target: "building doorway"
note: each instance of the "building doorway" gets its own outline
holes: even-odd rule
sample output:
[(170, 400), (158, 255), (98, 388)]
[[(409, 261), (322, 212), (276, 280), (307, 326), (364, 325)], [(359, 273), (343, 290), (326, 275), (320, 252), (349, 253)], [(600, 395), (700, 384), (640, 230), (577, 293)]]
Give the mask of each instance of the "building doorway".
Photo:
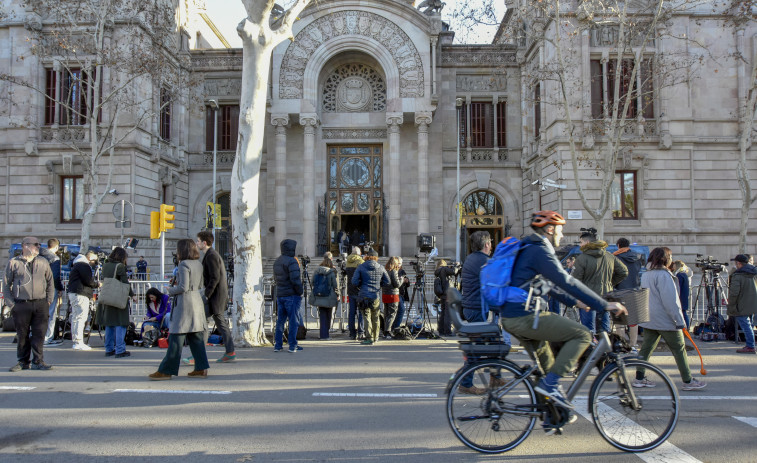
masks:
[(339, 231), (343, 230), (349, 234), (351, 245), (356, 245), (355, 241), (373, 242), (372, 247), (380, 253), (382, 248), (383, 206), (384, 199), (382, 190), (383, 180), (382, 170), (383, 162), (382, 145), (331, 145), (327, 147), (328, 157), (328, 188), (327, 195), (329, 219), (329, 234), (332, 253), (339, 253), (337, 238)]
[(471, 253), (470, 244), (470, 236), (474, 233), (481, 230), (489, 232), (492, 239), (492, 251), (502, 241), (504, 233), (504, 219), (501, 201), (492, 193), (486, 190), (478, 190), (469, 194), (462, 202), (462, 220), (466, 230), (468, 239), (466, 240), (467, 254)]

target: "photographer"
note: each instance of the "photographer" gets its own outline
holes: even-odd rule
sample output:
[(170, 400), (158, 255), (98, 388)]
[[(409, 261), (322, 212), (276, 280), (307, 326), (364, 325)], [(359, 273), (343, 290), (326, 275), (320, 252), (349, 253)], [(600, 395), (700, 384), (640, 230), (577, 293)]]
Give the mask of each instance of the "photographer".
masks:
[(366, 254), (366, 261), (357, 268), (352, 279), (352, 284), (360, 288), (358, 298), (361, 309), (365, 320), (366, 330), (366, 336), (362, 344), (366, 345), (370, 345), (377, 342), (379, 333), (379, 318), (380, 302), (379, 295), (381, 287), (390, 283), (389, 277), (385, 269), (377, 263), (378, 255), (376, 251), (372, 249)]
[(435, 278), (439, 278), (441, 285), (441, 294), (437, 295), (441, 302), (441, 307), (437, 321), (437, 330), (440, 336), (452, 336), (452, 324), (447, 309), (447, 289), (454, 284), (454, 278), (459, 268), (454, 265), (448, 265), (446, 261), (442, 259), (437, 262), (437, 266), (434, 274)]

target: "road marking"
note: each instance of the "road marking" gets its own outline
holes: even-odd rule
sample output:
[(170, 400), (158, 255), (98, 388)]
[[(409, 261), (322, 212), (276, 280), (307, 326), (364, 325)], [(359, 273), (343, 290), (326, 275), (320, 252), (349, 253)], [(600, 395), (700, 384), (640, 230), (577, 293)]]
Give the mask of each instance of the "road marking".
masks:
[(756, 428), (757, 428), (757, 418), (751, 417), (738, 417), (734, 416), (733, 418), (748, 424)]
[(0, 386), (0, 390), (19, 390), (24, 391), (36, 389), (36, 387), (32, 387), (14, 386)]
[(168, 390), (146, 389), (116, 389), (112, 392), (121, 392), (144, 393), (154, 393), (177, 394), (200, 394), (223, 395), (227, 395), (233, 393), (230, 391), (220, 391), (198, 390)]
[[(667, 441), (656, 448), (642, 453), (635, 453), (639, 458), (648, 463), (668, 463), (672, 462), (681, 463), (701, 463), (700, 461)], [(586, 419), (593, 422), (591, 415), (588, 410), (588, 404), (586, 399), (574, 399), (575, 411), (582, 415)], [(615, 414), (621, 422), (626, 421), (630, 422), (626, 425), (629, 429), (629, 432), (640, 432), (639, 428), (635, 425), (631, 428), (631, 420), (621, 416), (621, 415), (608, 407), (602, 407), (602, 413)], [(651, 432), (646, 431), (651, 435)]]
[(439, 396), (436, 394), (420, 394), (398, 393), (340, 393), (318, 392), (311, 394), (315, 397), (366, 397), (389, 398), (435, 398)]

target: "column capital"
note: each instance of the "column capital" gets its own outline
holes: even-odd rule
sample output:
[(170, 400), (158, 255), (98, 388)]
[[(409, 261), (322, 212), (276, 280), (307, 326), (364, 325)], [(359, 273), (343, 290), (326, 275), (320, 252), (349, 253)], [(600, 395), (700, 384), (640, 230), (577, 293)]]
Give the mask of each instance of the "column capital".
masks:
[(403, 124), (403, 113), (397, 112), (386, 112), (386, 124), (391, 128), (393, 128)]
[(424, 125), (427, 126), (431, 124), (432, 120), (432, 113), (429, 111), (421, 111), (415, 113), (415, 124), (420, 126)]
[(319, 121), (316, 113), (300, 113), (299, 123), (304, 126), (313, 128), (318, 125)]
[(271, 124), (277, 127), (284, 127), (288, 125), (289, 125), (289, 115), (287, 114), (272, 114), (271, 117)]

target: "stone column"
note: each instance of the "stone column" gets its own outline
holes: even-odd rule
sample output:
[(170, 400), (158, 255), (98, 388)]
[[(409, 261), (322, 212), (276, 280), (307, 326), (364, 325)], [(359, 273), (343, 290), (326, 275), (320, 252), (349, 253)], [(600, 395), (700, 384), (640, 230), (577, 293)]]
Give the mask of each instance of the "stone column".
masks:
[(437, 35), (431, 38), (431, 50), (432, 72), (432, 95), (437, 95), (436, 82), (436, 51), (438, 39)]
[(300, 123), (304, 128), (303, 157), (303, 212), (302, 216), (303, 226), (303, 235), (302, 242), (298, 247), (298, 252), (309, 255), (314, 257), (316, 252), (316, 207), (314, 181), (315, 135), (315, 129), (318, 123), (318, 119), (316, 113), (304, 113), (300, 115)]
[(287, 237), (286, 218), (286, 200), (287, 196), (286, 173), (286, 128), (289, 123), (289, 117), (285, 114), (275, 114), (271, 116), (271, 122), (275, 127), (275, 166), (274, 177), (275, 181), (274, 216), (274, 234), (276, 242), (277, 251), (279, 243)]
[(64, 101), (61, 95), (61, 81), (63, 77), (62, 67), (60, 61), (56, 60), (53, 67), (55, 74), (56, 83), (55, 84), (55, 100), (53, 101), (54, 109), (54, 116), (53, 127), (57, 128), (59, 126), (60, 116), (60, 104), (57, 103), (60, 101)]
[(418, 154), (417, 152), (418, 166), (418, 233), (428, 233), (431, 231), (429, 227), (429, 200), (428, 177), (428, 128), (432, 120), (431, 112), (419, 112), (415, 114), (415, 124), (417, 125), (418, 137)]
[(388, 196), (389, 207), (388, 212), (388, 240), (387, 247), (389, 255), (401, 255), (401, 215), (400, 198), (401, 194), (400, 169), (400, 126), (403, 122), (403, 117), (402, 113), (398, 113), (386, 112), (386, 122), (388, 127), (389, 149), (388, 163), (389, 169), (388, 175), (389, 187), (385, 191)]

